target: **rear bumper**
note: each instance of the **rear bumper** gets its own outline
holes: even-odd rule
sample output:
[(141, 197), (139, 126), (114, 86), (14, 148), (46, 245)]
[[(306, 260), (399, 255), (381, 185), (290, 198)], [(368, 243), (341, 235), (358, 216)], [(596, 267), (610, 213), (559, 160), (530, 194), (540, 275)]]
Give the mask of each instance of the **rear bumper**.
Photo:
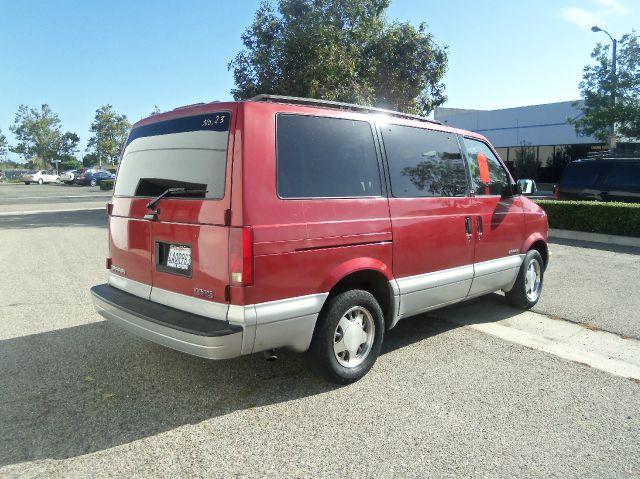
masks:
[(172, 308), (132, 295), (106, 284), (91, 287), (93, 303), (96, 309), (109, 322), (143, 338), (170, 348), (189, 354), (210, 359), (226, 359), (240, 356), (242, 348), (243, 330), (242, 326), (231, 324), (223, 320), (207, 318)]

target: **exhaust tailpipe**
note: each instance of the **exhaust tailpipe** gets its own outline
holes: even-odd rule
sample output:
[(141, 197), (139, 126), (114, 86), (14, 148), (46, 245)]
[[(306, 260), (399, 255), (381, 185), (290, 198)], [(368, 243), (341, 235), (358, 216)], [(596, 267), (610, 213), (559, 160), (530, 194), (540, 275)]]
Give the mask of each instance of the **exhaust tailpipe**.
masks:
[(266, 361), (274, 361), (278, 359), (278, 357), (275, 349), (271, 349), (269, 350), (265, 350), (263, 353), (264, 357)]

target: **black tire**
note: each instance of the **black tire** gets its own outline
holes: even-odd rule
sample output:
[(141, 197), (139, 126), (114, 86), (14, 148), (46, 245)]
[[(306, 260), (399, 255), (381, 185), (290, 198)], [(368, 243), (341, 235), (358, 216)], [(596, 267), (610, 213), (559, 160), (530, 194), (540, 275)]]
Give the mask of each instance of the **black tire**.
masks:
[(42, 185), (44, 183), (42, 178), (40, 178), (37, 183), (40, 185)]
[(94, 179), (93, 178), (90, 182), (90, 186), (95, 187), (97, 185), (97, 181)]
[[(540, 253), (536, 250), (530, 250), (526, 255), (520, 269), (516, 280), (513, 287), (510, 291), (505, 293), (505, 297), (510, 304), (516, 307), (527, 309), (531, 308), (538, 302), (542, 289), (544, 273), (544, 263)], [(532, 276), (529, 272), (531, 268), (537, 271), (536, 277), (534, 281), (531, 280)]]
[[(330, 381), (339, 384), (347, 384), (355, 382), (364, 376), (371, 368), (379, 356), (384, 336), (384, 318), (380, 305), (372, 294), (363, 290), (350, 290), (338, 294), (330, 298), (320, 314), (313, 337), (311, 345), (306, 355), (307, 362), (310, 368)], [(339, 324), (347, 312), (355, 310), (354, 314), (362, 311), (366, 317), (364, 323), (374, 325), (373, 331), (361, 328), (363, 334), (372, 336), (372, 344), (363, 343), (358, 346), (358, 351), (353, 358), (354, 363), (361, 361), (358, 365), (348, 367), (340, 363), (334, 345), (336, 338), (340, 337)], [(341, 360), (346, 362), (344, 355)], [(346, 350), (343, 354), (350, 354)], [(367, 311), (370, 316), (366, 316)]]
[(30, 182), (25, 182), (24, 181), (25, 185), (30, 185)]

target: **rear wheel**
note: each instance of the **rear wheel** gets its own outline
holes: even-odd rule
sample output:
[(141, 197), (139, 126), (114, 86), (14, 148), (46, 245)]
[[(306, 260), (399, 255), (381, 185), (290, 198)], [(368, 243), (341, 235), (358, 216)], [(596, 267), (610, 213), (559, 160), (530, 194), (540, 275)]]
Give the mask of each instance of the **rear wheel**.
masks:
[(540, 253), (536, 250), (530, 250), (526, 255), (520, 269), (515, 283), (512, 289), (505, 294), (507, 301), (514, 306), (527, 309), (531, 308), (538, 302), (542, 288), (544, 272), (544, 264)]
[(43, 184), (43, 180), (41, 177), (38, 181), (38, 184), (41, 185)]
[(311, 346), (307, 354), (307, 361), (313, 370), (333, 382), (340, 384), (352, 383), (363, 377), (373, 366), (380, 352), (384, 335), (384, 318), (380, 306), (372, 294), (363, 290), (351, 290), (339, 294), (329, 299), (318, 320)]

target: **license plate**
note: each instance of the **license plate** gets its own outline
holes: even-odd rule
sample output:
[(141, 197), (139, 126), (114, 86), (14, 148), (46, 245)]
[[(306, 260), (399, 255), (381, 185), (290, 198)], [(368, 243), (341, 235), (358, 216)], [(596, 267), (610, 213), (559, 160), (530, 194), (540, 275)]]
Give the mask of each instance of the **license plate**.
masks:
[(191, 248), (188, 246), (174, 245), (170, 245), (166, 265), (167, 267), (176, 269), (184, 271), (189, 271), (191, 268)]

